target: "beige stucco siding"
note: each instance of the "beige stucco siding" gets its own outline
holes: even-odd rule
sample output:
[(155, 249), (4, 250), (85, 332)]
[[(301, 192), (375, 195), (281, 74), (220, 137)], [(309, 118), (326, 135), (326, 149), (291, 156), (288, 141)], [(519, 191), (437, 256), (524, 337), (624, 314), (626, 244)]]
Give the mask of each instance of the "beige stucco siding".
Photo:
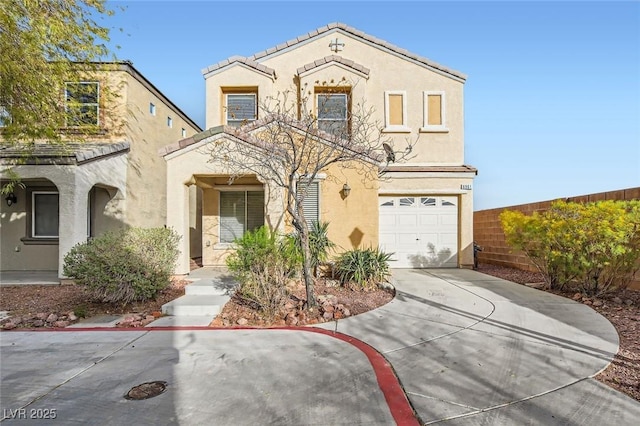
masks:
[[(309, 42), (301, 43), (290, 49), (286, 49), (276, 55), (261, 59), (260, 63), (275, 70), (278, 79), (272, 82), (263, 74), (240, 65), (224, 69), (206, 76), (207, 104), (207, 128), (221, 124), (219, 89), (230, 84), (241, 86), (260, 85), (260, 98), (275, 96), (280, 92), (295, 89), (297, 69), (315, 61), (334, 54), (353, 61), (369, 70), (368, 76), (335, 62), (301, 73), (300, 84), (306, 96), (325, 81), (330, 85), (338, 84), (344, 76), (346, 80), (343, 84), (353, 86), (353, 103), (363, 102), (374, 109), (373, 120), (384, 127), (385, 91), (402, 91), (406, 92), (407, 123), (410, 133), (386, 133), (398, 150), (403, 150), (407, 140), (417, 141), (410, 163), (425, 165), (458, 165), (464, 162), (463, 106), (463, 83), (455, 79), (342, 33), (330, 32)], [(424, 122), (424, 91), (440, 91), (445, 93), (444, 108), (447, 132), (421, 132)], [(329, 43), (337, 37), (345, 43), (343, 50), (337, 53), (330, 50)], [(312, 95), (306, 108), (314, 112)]]
[[(321, 183), (320, 220), (324, 222), (329, 222), (329, 237), (337, 246), (336, 253), (359, 247), (378, 246), (378, 184), (361, 171), (361, 166), (357, 168), (351, 167), (347, 164), (335, 164), (326, 170), (327, 176)], [(349, 195), (345, 198), (342, 191), (346, 182), (351, 189)]]

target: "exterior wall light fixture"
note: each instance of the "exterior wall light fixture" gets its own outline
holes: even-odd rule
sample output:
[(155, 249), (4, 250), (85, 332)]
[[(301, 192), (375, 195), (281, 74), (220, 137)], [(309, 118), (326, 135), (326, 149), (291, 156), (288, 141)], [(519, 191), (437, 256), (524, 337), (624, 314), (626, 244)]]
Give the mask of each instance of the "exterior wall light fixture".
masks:
[(10, 206), (16, 203), (17, 202), (17, 198), (15, 194), (13, 193), (9, 193), (5, 198), (5, 199), (7, 206)]
[(346, 182), (343, 186), (342, 191), (345, 198), (348, 197), (351, 191), (351, 188)]

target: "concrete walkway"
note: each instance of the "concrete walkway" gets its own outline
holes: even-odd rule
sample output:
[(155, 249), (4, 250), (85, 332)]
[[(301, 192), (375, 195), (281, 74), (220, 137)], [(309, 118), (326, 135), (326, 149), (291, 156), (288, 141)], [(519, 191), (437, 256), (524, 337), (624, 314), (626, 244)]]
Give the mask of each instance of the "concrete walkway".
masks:
[[(278, 425), (399, 424), (394, 400), (381, 376), (382, 367), (357, 345), (328, 335), (294, 330), (215, 330), (175, 328), (117, 331), (0, 332), (0, 408), (11, 424), (30, 424), (29, 415), (53, 408), (60, 423), (128, 424), (274, 424)], [(608, 321), (586, 306), (543, 292), (467, 270), (395, 270), (396, 299), (375, 311), (322, 326), (354, 337), (376, 348), (393, 367), (422, 423), (461, 425), (571, 424), (580, 425), (633, 425), (640, 416), (640, 404), (590, 378), (607, 365), (618, 349), (617, 333)], [(126, 400), (123, 396), (132, 386), (152, 380), (165, 380), (169, 386), (163, 395), (141, 401)]]

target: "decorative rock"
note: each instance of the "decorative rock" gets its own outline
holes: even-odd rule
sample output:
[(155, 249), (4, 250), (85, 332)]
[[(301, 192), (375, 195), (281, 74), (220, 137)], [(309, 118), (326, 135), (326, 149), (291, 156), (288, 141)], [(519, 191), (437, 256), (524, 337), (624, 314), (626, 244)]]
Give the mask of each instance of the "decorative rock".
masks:
[(46, 320), (48, 316), (48, 314), (44, 313), (38, 313), (37, 315), (36, 313), (36, 318), (40, 320)]
[(44, 325), (44, 321), (40, 319), (36, 319), (38, 320), (33, 321), (33, 326), (36, 327), (43, 327)]
[(297, 325), (299, 321), (296, 315), (292, 313), (290, 313), (285, 317), (285, 321), (286, 325), (293, 326)]
[(578, 301), (582, 299), (582, 295), (581, 293), (577, 293), (571, 298), (575, 301)]
[(348, 308), (344, 308), (342, 314), (343, 314), (345, 318), (346, 317), (350, 316), (350, 310)]
[(16, 324), (15, 324), (12, 322), (8, 322), (4, 324), (3, 329), (8, 330), (10, 330), (16, 328)]
[(344, 314), (340, 311), (339, 312), (338, 310), (333, 313), (334, 317), (336, 320), (344, 318)]
[(290, 311), (294, 309), (295, 309), (295, 305), (291, 302), (287, 302), (286, 304), (285, 302), (284, 309), (286, 311)]
[(596, 299), (594, 300), (592, 305), (596, 307), (602, 306), (604, 304), (602, 300), (598, 299)]
[(236, 322), (238, 325), (243, 326), (248, 324), (248, 320), (245, 318), (241, 318), (236, 321)]
[(328, 321), (332, 320), (334, 316), (333, 313), (334, 312), (330, 312), (326, 311), (328, 312), (324, 312), (322, 316), (326, 321)]
[(53, 326), (57, 328), (64, 328), (68, 326), (70, 322), (62, 320), (61, 321), (57, 321), (53, 323)]
[(151, 316), (147, 316), (144, 320), (141, 321), (141, 326), (143, 326), (143, 327), (151, 323), (155, 320), (155, 317), (153, 315), (149, 315)]
[(11, 319), (11, 322), (17, 326), (23, 322), (23, 318), (19, 317), (18, 317)]
[(537, 282), (535, 283), (525, 283), (525, 286), (537, 289), (544, 289), (545, 285), (545, 282)]
[(46, 318), (46, 322), (49, 323), (53, 323), (57, 321), (58, 320), (58, 316), (57, 315), (52, 313)]
[(326, 303), (322, 305), (324, 312), (328, 312), (330, 313), (334, 312), (335, 309), (333, 305), (329, 303)]
[(583, 299), (583, 304), (590, 306), (594, 303), (591, 300), (587, 299)]
[(623, 300), (619, 297), (615, 297), (611, 300), (615, 303), (618, 304), (622, 304), (623, 302)]
[(151, 321), (155, 320), (155, 316), (153, 315), (146, 315), (144, 319), (144, 321)]
[(155, 311), (151, 313), (153, 314), (151, 315), (153, 315), (155, 319), (156, 318), (162, 317), (162, 315), (163, 315), (161, 311)]
[(629, 299), (626, 299), (624, 302), (625, 304), (629, 306), (633, 305), (633, 300)]
[(71, 313), (70, 315), (69, 313), (68, 320), (72, 322), (79, 320), (78, 319), (78, 318), (75, 314)]

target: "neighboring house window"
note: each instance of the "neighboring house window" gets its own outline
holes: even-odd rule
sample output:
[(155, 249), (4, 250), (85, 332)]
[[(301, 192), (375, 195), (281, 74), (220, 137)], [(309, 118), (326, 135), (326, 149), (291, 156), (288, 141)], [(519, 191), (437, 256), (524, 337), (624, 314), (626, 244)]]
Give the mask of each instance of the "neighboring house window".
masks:
[(31, 238), (58, 238), (59, 212), (59, 196), (58, 192), (52, 191), (33, 191), (31, 194)]
[(185, 128), (182, 128), (181, 131), (181, 135), (184, 139), (187, 135), (187, 132)]
[(155, 104), (151, 103), (149, 105), (149, 111), (151, 115), (155, 116), (156, 114), (156, 108)]
[(407, 124), (406, 91), (385, 91), (385, 125), (384, 132), (409, 132), (411, 131)]
[(445, 93), (442, 91), (423, 91), (424, 101), (424, 118), (423, 127), (419, 130), (426, 132), (432, 131), (439, 132), (444, 132), (448, 131), (446, 126), (445, 105)]
[(0, 106), (0, 128), (5, 127), (10, 124), (11, 118), (9, 113), (6, 108), (7, 107)]
[(348, 93), (320, 93), (315, 96), (317, 96), (317, 113), (318, 129), (335, 135), (348, 134)]
[(257, 93), (254, 92), (250, 93), (225, 93), (226, 124), (234, 127), (238, 127), (253, 121), (257, 119)]
[(172, 128), (172, 125), (173, 121), (171, 117), (167, 117), (167, 126), (170, 128)]
[(311, 229), (312, 225), (320, 220), (319, 197), (319, 182), (315, 181), (310, 183), (300, 182), (297, 192), (299, 195), (304, 193), (303, 208), (304, 216), (307, 222), (309, 229)]
[(233, 243), (235, 239), (242, 237), (245, 232), (255, 230), (264, 224), (264, 191), (220, 191), (220, 243)]
[(67, 126), (72, 127), (95, 126), (99, 125), (99, 83), (95, 82), (68, 82), (66, 85), (65, 93), (67, 120)]

